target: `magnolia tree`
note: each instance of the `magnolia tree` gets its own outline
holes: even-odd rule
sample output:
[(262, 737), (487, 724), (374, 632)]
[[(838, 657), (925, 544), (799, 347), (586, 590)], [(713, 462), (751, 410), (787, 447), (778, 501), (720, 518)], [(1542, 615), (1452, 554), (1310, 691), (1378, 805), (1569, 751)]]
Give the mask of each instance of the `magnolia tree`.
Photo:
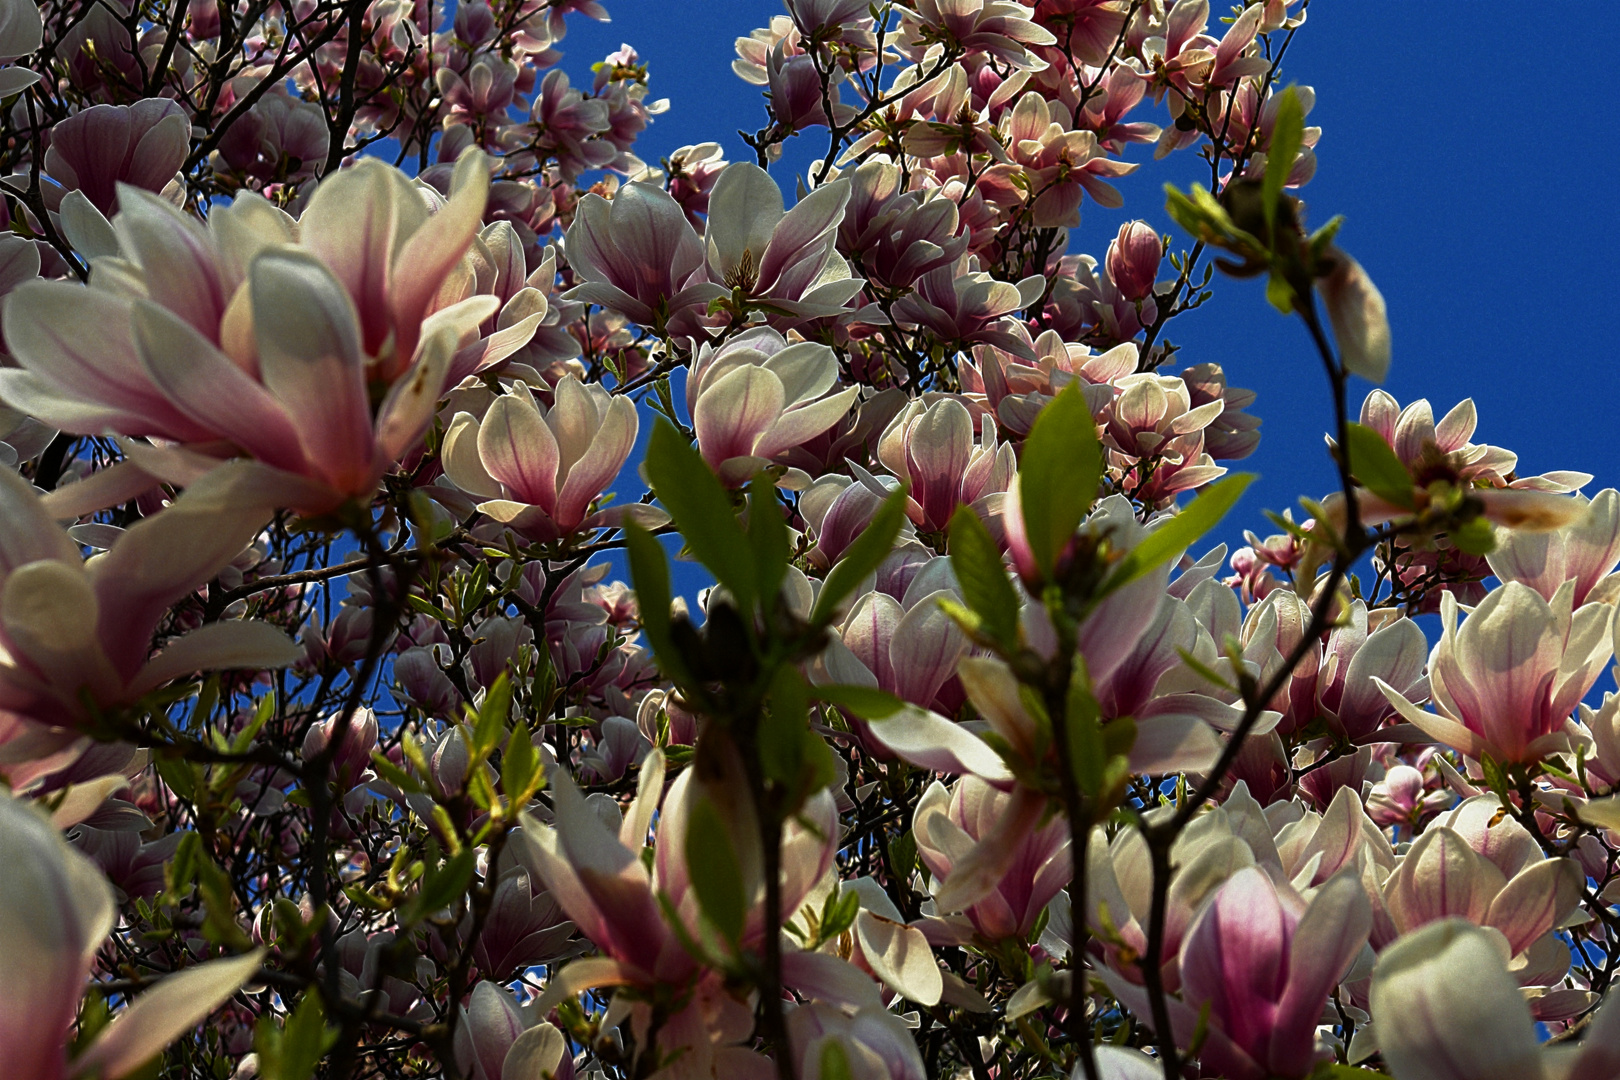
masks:
[[(661, 104), (628, 45), (577, 87), (554, 64), (570, 18), (607, 18), (595, 0), (0, 1), (3, 360), (0, 375), (0, 1061), (8, 1078), (552, 1078), (1311, 1080), (1382, 1072), (1404, 1080), (1606, 1080), (1620, 1075), (1620, 1004), (1603, 1004), (1620, 959), (1620, 696), (1592, 697), (1614, 651), (1620, 497), (1574, 472), (1519, 476), (1513, 452), (1476, 440), (1474, 406), (1401, 405), (1376, 387), (1391, 360), (1384, 301), (1328, 222), (1310, 232), (1296, 191), (1314, 175), (1313, 93), (1281, 70), (1309, 0), (1255, 0), (1213, 12), (1207, 0), (799, 0), (737, 42), (736, 74), (765, 90), (766, 116), (742, 162), (706, 142), (647, 165), (631, 149)], [(1216, 272), (1256, 277), (1311, 357), (1338, 486), (1235, 552), (1203, 541), (1250, 479), (1227, 470), (1260, 442), (1254, 394), (1172, 343), (1172, 322), (1218, 293)], [(1103, 213), (1123, 204), (1109, 180), (1176, 153), (1203, 160), (1208, 184), (1168, 193), (1174, 235)], [(671, 587), (670, 555), (700, 563), (714, 583), (689, 606)], [(803, 177), (770, 171), (791, 139), (820, 145)]]

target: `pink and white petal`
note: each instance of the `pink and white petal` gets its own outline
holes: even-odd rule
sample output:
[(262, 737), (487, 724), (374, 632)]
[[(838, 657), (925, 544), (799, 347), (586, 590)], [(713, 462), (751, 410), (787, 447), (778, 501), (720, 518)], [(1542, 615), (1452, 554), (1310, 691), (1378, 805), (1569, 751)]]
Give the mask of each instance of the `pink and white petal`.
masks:
[(245, 462), (222, 464), (197, 481), (161, 513), (132, 525), (110, 551), (86, 565), (100, 605), (98, 634), (117, 672), (129, 680), (147, 659), (152, 632), (173, 603), (203, 585), (240, 554), (272, 516), (273, 507), (266, 504), (265, 477), (272, 470)]
[(72, 1065), (73, 1075), (118, 1080), (153, 1058), (161, 1050), (193, 1028), (246, 984), (259, 970), (265, 954), (263, 949), (237, 957), (207, 962), (166, 977), (140, 995), (106, 1027)]
[(992, 748), (967, 729), (936, 713), (913, 706), (908, 706), (896, 712), (870, 722), (873, 737), (891, 752), (913, 764), (932, 771), (956, 775), (973, 774), (1001, 787), (1011, 782), (1012, 775)]
[(557, 495), (556, 514), (559, 523), (566, 528), (573, 528), (584, 519), (588, 507), (618, 475), (634, 446), (639, 424), (634, 404), (626, 397), (616, 396), (605, 402), (600, 414), (600, 423), (585, 453), (572, 463)]
[(917, 929), (862, 908), (856, 917), (853, 929), (862, 957), (876, 976), (895, 992), (927, 1008), (937, 1004), (943, 991), (943, 981), (938, 964), (926, 939)]
[(306, 463), (297, 430), (280, 402), (194, 328), (164, 308), (146, 301), (135, 301), (133, 324), (138, 354), (152, 382), (178, 408), (198, 424), (233, 441), (254, 456), (278, 468), (299, 472)]
[(1489, 933), (1460, 919), (1446, 919), (1405, 935), (1382, 952), (1371, 982), (1370, 1003), (1380, 1051), (1393, 1074), (1407, 1080), (1532, 1080), (1543, 1076), (1542, 1054), (1524, 997), (1506, 971), (1500, 949)]
[(541, 506), (549, 511), (556, 507), (556, 485), (559, 455), (556, 439), (531, 399), (504, 394), (492, 403), (478, 429), (477, 440), (479, 459), (489, 475), (504, 485), (514, 500)]
[(1517, 955), (1546, 933), (1560, 924), (1580, 903), (1585, 878), (1577, 864), (1568, 858), (1554, 858), (1540, 862), (1514, 876), (1492, 900), (1483, 923), (1500, 930), (1508, 940), (1510, 950)]
[(322, 262), (301, 250), (288, 248), (264, 252), (252, 264), (249, 285), (255, 312), (276, 313), (274, 317), (256, 317), (254, 327), (263, 382), (292, 419), (311, 470), (339, 490), (351, 494), (370, 494), (375, 443), (356, 312), (348, 293)]
[(1288, 981), (1274, 1016), (1269, 1067), (1282, 1075), (1305, 1075), (1311, 1070), (1316, 1054), (1316, 1029), (1329, 996), (1364, 947), (1372, 926), (1372, 911), (1359, 880), (1352, 872), (1334, 877), (1317, 891), (1295, 929), (1289, 947)]
[(693, 418), (700, 451), (712, 468), (729, 458), (754, 455), (755, 445), (764, 438), (781, 415), (786, 400), (782, 383), (774, 374), (758, 366), (750, 364), (737, 367), (712, 384), (698, 399)]
[(1212, 767), (1221, 754), (1224, 745), (1211, 727), (1200, 718), (1184, 715), (1164, 715), (1140, 718), (1136, 722), (1136, 738), (1129, 755), (1131, 772), (1153, 774), (1184, 772), (1203, 773)]
[(213, 623), (183, 635), (168, 645), (139, 671), (128, 691), (133, 695), (141, 695), (174, 679), (194, 673), (231, 670), (254, 671), (280, 669), (297, 662), (304, 654), (300, 646), (279, 629), (265, 622), (247, 620)]
[(788, 410), (766, 430), (753, 450), (756, 456), (772, 458), (786, 450), (799, 446), (825, 432), (845, 417), (857, 399), (858, 389), (852, 387), (813, 403)]

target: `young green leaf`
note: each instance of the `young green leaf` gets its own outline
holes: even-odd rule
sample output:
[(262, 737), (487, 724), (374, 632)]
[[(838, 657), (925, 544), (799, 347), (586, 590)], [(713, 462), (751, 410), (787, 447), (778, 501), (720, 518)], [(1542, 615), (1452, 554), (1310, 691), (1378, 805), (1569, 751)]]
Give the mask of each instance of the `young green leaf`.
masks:
[(747, 903), (739, 862), (730, 837), (713, 803), (705, 797), (692, 803), (685, 841), (685, 855), (691, 882), (696, 893), (703, 913), (719, 932), (734, 946), (739, 940), (747, 914)]
[(758, 580), (753, 549), (737, 520), (729, 494), (695, 449), (667, 422), (660, 420), (654, 426), (644, 463), (654, 492), (670, 513), (690, 552), (729, 590), (741, 610), (752, 610)]
[(1279, 200), (1304, 139), (1304, 111), (1296, 91), (1292, 85), (1281, 91), (1267, 156), (1266, 168), (1262, 184), (1262, 204), (1268, 229), (1274, 224)]
[(1255, 478), (1255, 474), (1234, 474), (1212, 484), (1177, 515), (1159, 526), (1121, 560), (1099, 590), (1099, 596), (1105, 596), (1138, 579), (1183, 552), (1218, 523), (1239, 499), (1246, 488)]
[(632, 581), (637, 596), (640, 624), (660, 666), (677, 684), (691, 685), (693, 681), (682, 654), (675, 644), (670, 629), (671, 586), (667, 559), (661, 544), (651, 533), (632, 522), (626, 522), (623, 532)]
[(786, 785), (792, 785), (797, 779), (802, 766), (805, 743), (803, 737), (808, 731), (808, 705), (807, 688), (802, 675), (792, 665), (784, 664), (779, 667), (770, 687), (767, 710), (759, 728), (759, 747), (761, 763), (767, 779)]
[(949, 551), (952, 567), (969, 608), (980, 617), (983, 632), (996, 643), (1009, 648), (1016, 644), (1019, 612), (1018, 596), (1008, 578), (999, 549), (976, 513), (970, 507), (962, 506), (955, 511), (949, 526)]
[(1415, 504), (1412, 476), (1391, 447), (1377, 432), (1357, 423), (1349, 423), (1347, 427), (1346, 438), (1349, 469), (1353, 476), (1370, 491), (1385, 501), (1405, 509), (1413, 509)]
[(841, 604), (889, 554), (905, 520), (906, 492), (900, 489), (891, 494), (879, 509), (868, 526), (847, 549), (843, 558), (829, 572), (818, 595), (810, 620), (813, 625), (825, 626), (838, 614)]
[(1051, 578), (1057, 560), (1095, 499), (1104, 459), (1091, 413), (1079, 382), (1074, 381), (1041, 410), (1025, 442), (1019, 470), (1020, 498), (1024, 526), (1029, 548), (1044, 577)]
[(340, 1034), (340, 1028), (327, 1026), (323, 1003), (317, 990), (311, 987), (288, 1017), (284, 1027), (277, 1027), (273, 1016), (267, 1012), (260, 1020), (255, 1032), (255, 1048), (259, 1056), (259, 1075), (265, 1080), (309, 1080), (320, 1060), (335, 1043)]
[(775, 602), (788, 566), (790, 555), (788, 531), (770, 477), (762, 470), (749, 484), (747, 538), (753, 554), (758, 594), (762, 603), (768, 607)]
[(831, 684), (812, 687), (812, 694), (817, 699), (844, 708), (865, 720), (878, 720), (898, 712), (905, 707), (905, 703), (894, 695), (878, 689), (854, 685)]
[(513, 693), (508, 673), (503, 670), (488, 691), (479, 707), (473, 729), (473, 755), (479, 760), (486, 759), (498, 744), (507, 727)]

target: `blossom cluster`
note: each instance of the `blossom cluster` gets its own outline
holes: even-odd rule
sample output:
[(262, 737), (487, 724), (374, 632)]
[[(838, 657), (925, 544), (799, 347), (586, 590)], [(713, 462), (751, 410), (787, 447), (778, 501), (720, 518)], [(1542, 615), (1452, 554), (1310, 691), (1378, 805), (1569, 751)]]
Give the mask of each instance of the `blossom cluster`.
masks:
[[(1607, 1003), (1620, 923), (1620, 494), (1575, 471), (1521, 477), (1513, 451), (1478, 441), (1472, 400), (1444, 412), (1376, 390), (1392, 360), (1384, 299), (1329, 223), (1309, 232), (1297, 193), (1316, 174), (1314, 93), (1280, 70), (1309, 0), (1251, 0), (1219, 13), (1205, 0), (799, 0), (736, 42), (734, 72), (766, 101), (747, 161), (705, 142), (648, 164), (633, 149), (664, 105), (629, 44), (571, 83), (558, 47), (572, 19), (608, 17), (597, 0), (0, 3), (0, 203), (0, 895), (0, 1061), (22, 1080), (150, 1076), (912, 1080), (941, 1076), (1299, 1080), (1368, 1075), (1599, 1080), (1620, 1074), (1620, 1004)], [(1302, 321), (1300, 378), (1328, 373), (1327, 450), (1340, 484), (1234, 551), (1207, 538), (1253, 479), (1232, 469), (1260, 448), (1259, 396), (1167, 334), (1220, 291), (1214, 272), (1267, 278), (1271, 306)], [(1127, 215), (1113, 180), (1174, 153), (1201, 156), (1213, 186), (1169, 193), (1170, 234)], [(782, 151), (799, 137), (827, 148), (791, 183)], [(676, 596), (669, 556), (702, 566), (708, 588)], [(1292, 357), (1232, 376), (1259, 385)]]

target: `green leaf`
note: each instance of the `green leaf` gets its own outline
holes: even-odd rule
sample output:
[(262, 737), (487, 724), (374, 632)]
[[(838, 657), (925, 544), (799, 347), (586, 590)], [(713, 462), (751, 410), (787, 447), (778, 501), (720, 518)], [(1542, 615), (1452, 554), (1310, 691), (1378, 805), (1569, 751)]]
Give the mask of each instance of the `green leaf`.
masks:
[(887, 498), (868, 526), (847, 549), (842, 559), (831, 570), (824, 581), (811, 614), (810, 622), (815, 626), (825, 626), (835, 618), (843, 601), (876, 569), (892, 550), (905, 519), (906, 491), (899, 488)]
[(1026, 440), (1019, 469), (1020, 498), (1024, 526), (1030, 549), (1044, 578), (1051, 579), (1057, 560), (1096, 498), (1098, 480), (1103, 470), (1103, 456), (1088, 403), (1076, 380), (1040, 411)]
[(1019, 613), (1018, 596), (1006, 573), (999, 549), (978, 516), (971, 508), (960, 506), (952, 517), (949, 527), (949, 552), (953, 569), (968, 606), (980, 619), (982, 632), (997, 644), (1009, 649), (1016, 645)]
[(1452, 545), (1462, 552), (1473, 555), (1485, 555), (1494, 550), (1496, 543), (1495, 531), (1484, 518), (1476, 518), (1451, 530), (1447, 535)]
[(1077, 653), (1071, 673), (1064, 718), (1071, 768), (1077, 786), (1087, 795), (1096, 796), (1102, 791), (1109, 757), (1103, 735), (1099, 705), (1089, 688), (1089, 679), (1083, 658)]
[(749, 490), (748, 539), (753, 556), (759, 599), (768, 610), (776, 601), (789, 563), (790, 553), (788, 530), (781, 514), (774, 487), (767, 473), (762, 471), (752, 479)]
[(495, 749), (507, 728), (513, 693), (508, 673), (503, 670), (489, 689), (479, 707), (473, 728), (473, 743), (471, 750), (475, 760), (482, 761)]
[(1281, 92), (1267, 155), (1267, 163), (1262, 185), (1262, 204), (1268, 228), (1273, 226), (1280, 197), (1304, 139), (1304, 110), (1294, 87), (1290, 86)]
[(820, 1055), (818, 1076), (823, 1080), (853, 1080), (853, 1072), (846, 1052), (841, 1042), (836, 1038), (829, 1038), (823, 1043)]
[(327, 1026), (323, 1002), (318, 991), (311, 987), (287, 1019), (284, 1027), (278, 1027), (272, 1015), (267, 1012), (256, 1026), (254, 1042), (259, 1058), (259, 1076), (265, 1080), (310, 1080), (319, 1061), (336, 1042), (340, 1034), (340, 1028)]
[(689, 550), (731, 594), (740, 610), (751, 611), (755, 600), (757, 576), (752, 547), (737, 520), (729, 494), (698, 453), (672, 425), (661, 419), (654, 425), (644, 463), (654, 492), (670, 513)]
[(1415, 507), (1413, 479), (1406, 467), (1382, 436), (1371, 429), (1356, 423), (1351, 423), (1347, 425), (1346, 438), (1349, 469), (1353, 476), (1371, 492), (1387, 502), (1409, 510)]
[(705, 917), (734, 947), (740, 938), (747, 912), (747, 904), (739, 862), (730, 837), (713, 803), (705, 797), (692, 803), (685, 841), (685, 854), (690, 879)]
[(1293, 287), (1281, 273), (1274, 272), (1268, 277), (1266, 296), (1268, 301), (1280, 314), (1287, 315), (1292, 313), (1295, 308), (1296, 293)]
[(891, 839), (888, 844), (888, 853), (893, 871), (902, 880), (909, 880), (917, 859), (917, 842), (913, 831), (908, 828)]
[(777, 670), (769, 691), (768, 706), (759, 729), (759, 748), (760, 760), (766, 779), (785, 785), (792, 785), (798, 779), (806, 747), (803, 736), (809, 732), (807, 688), (803, 677), (793, 665), (783, 664)]
[(671, 586), (667, 558), (661, 544), (650, 532), (628, 520), (622, 529), (634, 589), (636, 593), (640, 624), (662, 670), (678, 684), (689, 686), (694, 682), (683, 655), (674, 642), (670, 628)]
[(519, 725), (512, 731), (503, 755), (501, 773), (501, 786), (508, 799), (514, 803), (526, 801), (537, 788), (539, 755), (532, 742), (527, 727)]
[(897, 713), (905, 707), (905, 703), (893, 694), (874, 688), (843, 684), (814, 686), (811, 691), (816, 699), (844, 708), (864, 720), (879, 720)]
[(464, 894), (471, 880), (475, 865), (475, 851), (470, 845), (437, 867), (436, 860), (430, 860), (417, 895), (400, 911), (399, 921), (403, 927), (412, 925), (451, 905)]
[(1105, 596), (1140, 578), (1183, 552), (1218, 523), (1235, 504), (1249, 484), (1256, 478), (1254, 474), (1234, 474), (1212, 484), (1177, 515), (1165, 521), (1124, 557), (1100, 588), (1098, 598)]

